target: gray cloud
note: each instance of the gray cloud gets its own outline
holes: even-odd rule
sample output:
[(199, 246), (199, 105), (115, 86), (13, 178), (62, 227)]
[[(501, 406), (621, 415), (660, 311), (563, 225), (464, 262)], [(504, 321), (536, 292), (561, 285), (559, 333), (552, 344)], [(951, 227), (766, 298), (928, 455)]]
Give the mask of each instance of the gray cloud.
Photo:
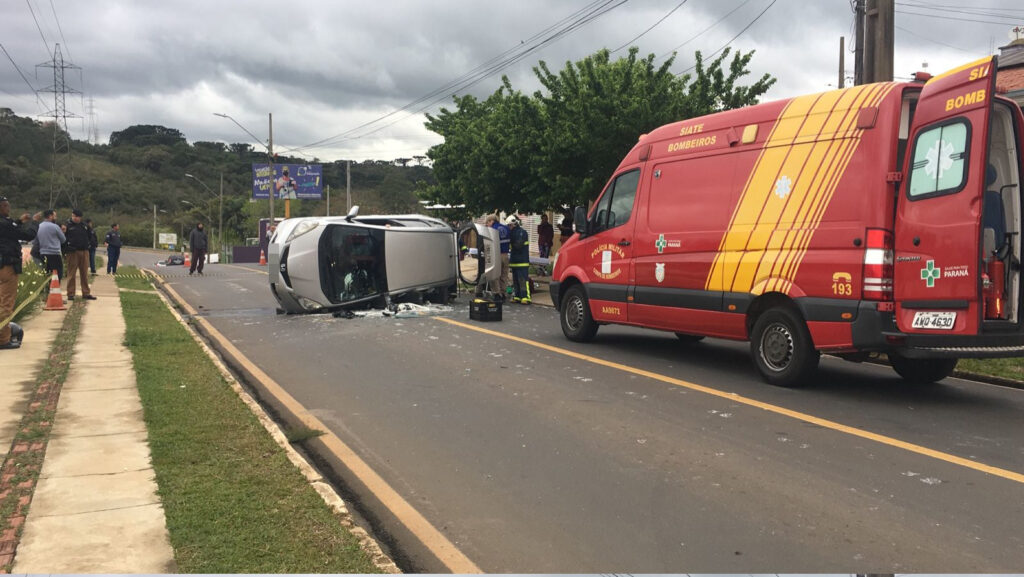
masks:
[[(62, 40), (48, 1), (31, 0), (23, 6), (13, 2), (5, 8), (4, 46), (37, 89), (52, 85), (51, 70), (34, 66), (50, 59), (53, 42), (61, 42), (82, 72), (68, 72), (67, 84), (94, 98), (103, 141), (110, 132), (134, 124), (161, 124), (182, 130), (190, 140), (252, 141), (230, 121), (212, 116), (214, 112), (228, 113), (265, 141), (268, 131), (267, 112), (273, 112), (276, 149), (296, 147), (352, 130), (427, 95), (484, 62), (520, 44), (557, 21), (590, 4), (583, 0), (555, 3), (532, 0), (502, 3), (465, 0), (350, 2), (299, 0), (294, 2), (169, 0), (161, 3), (118, 0), (52, 0), (64, 35)], [(852, 14), (848, 0), (780, 0), (731, 44), (737, 50), (755, 50), (751, 80), (767, 72), (779, 78), (768, 100), (826, 90), (838, 80), (838, 36), (852, 43)], [(935, 73), (977, 58), (1008, 41), (1009, 20), (921, 9), (922, 0), (898, 2), (896, 74), (905, 78), (925, 63)], [(678, 0), (630, 0), (598, 19), (459, 93), (488, 94), (498, 88), (501, 73), (509, 75), (515, 87), (530, 93), (538, 87), (530, 69), (543, 59), (556, 70), (601, 48), (615, 49), (637, 36), (679, 4)], [(673, 70), (680, 71), (692, 66), (694, 50), (709, 54), (728, 43), (773, 0), (689, 0), (662, 23), (635, 42), (643, 54), (663, 55), (682, 44)], [(382, 123), (399, 122), (372, 135), (307, 151), (327, 161), (339, 158), (391, 158), (422, 153), (438, 138), (422, 128), (423, 116), (400, 113)], [(52, 99), (40, 105), (7, 59), (0, 61), (0, 104), (24, 115), (40, 115), (52, 106)], [(1024, 18), (1024, 10), (1009, 0), (991, 0), (989, 11)], [(68, 111), (85, 116), (82, 99), (68, 98)], [(75, 138), (85, 138), (84, 120), (70, 125)], [(34, 10), (49, 44), (45, 46), (28, 7)], [(698, 37), (693, 38), (738, 6), (734, 14)], [(431, 110), (450, 104), (449, 89)], [(960, 20), (909, 15), (911, 11)], [(852, 74), (853, 56), (847, 54), (847, 68)], [(962, 19), (985, 20), (998, 23), (966, 22)]]

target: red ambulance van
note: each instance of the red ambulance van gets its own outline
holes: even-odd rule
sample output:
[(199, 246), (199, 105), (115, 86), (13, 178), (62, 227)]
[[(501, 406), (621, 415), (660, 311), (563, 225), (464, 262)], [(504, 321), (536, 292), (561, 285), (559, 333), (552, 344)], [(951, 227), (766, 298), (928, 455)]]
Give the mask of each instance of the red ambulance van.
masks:
[(996, 94), (996, 58), (989, 57), (937, 76), (908, 83), (877, 83), (754, 106), (669, 124), (642, 136), (620, 165), (589, 213), (577, 208), (576, 234), (560, 248), (550, 289), (565, 336), (574, 341), (592, 340), (601, 324), (625, 324), (673, 332), (685, 342), (710, 337), (750, 341), (752, 359), (767, 382), (788, 387), (804, 383), (814, 373), (822, 352), (859, 360), (872, 353), (886, 353), (899, 374), (912, 382), (934, 382), (949, 375), (961, 357), (1003, 357), (1024, 355), (1021, 278), (1021, 179), (1024, 123), (1020, 106)]

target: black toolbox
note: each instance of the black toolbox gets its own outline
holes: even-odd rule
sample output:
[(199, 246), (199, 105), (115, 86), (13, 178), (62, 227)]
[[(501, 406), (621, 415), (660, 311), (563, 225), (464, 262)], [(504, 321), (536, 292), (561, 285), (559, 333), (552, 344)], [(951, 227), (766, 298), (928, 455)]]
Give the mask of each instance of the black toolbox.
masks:
[(475, 298), (470, 303), (470, 317), (472, 320), (485, 321), (502, 321), (502, 303), (479, 298)]

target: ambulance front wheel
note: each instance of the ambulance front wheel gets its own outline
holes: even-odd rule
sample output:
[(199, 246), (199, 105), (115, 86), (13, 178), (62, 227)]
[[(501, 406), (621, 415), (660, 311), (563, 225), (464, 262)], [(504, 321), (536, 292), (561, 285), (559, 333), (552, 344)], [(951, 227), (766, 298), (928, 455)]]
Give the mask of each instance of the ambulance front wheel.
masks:
[(562, 302), (560, 318), (563, 332), (568, 339), (577, 342), (586, 342), (592, 340), (597, 333), (598, 325), (591, 315), (589, 304), (583, 286), (577, 284), (568, 289)]
[(754, 324), (751, 336), (751, 352), (754, 362), (762, 376), (768, 383), (779, 386), (794, 387), (804, 385), (817, 368), (820, 355), (814, 348), (808, 329), (800, 316), (793, 310), (786, 308), (776, 308), (767, 311), (760, 316)]
[(939, 381), (952, 374), (958, 362), (957, 358), (941, 359), (909, 359), (896, 354), (889, 354), (889, 359), (895, 371), (906, 381), (913, 384), (930, 384)]

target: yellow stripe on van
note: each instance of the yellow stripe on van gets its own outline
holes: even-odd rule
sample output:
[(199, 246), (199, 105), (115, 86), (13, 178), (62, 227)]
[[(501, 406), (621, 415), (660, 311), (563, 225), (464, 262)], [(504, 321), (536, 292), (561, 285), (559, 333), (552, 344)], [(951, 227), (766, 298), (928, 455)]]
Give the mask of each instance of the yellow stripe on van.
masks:
[(760, 293), (774, 291), (788, 292), (811, 239), (859, 143), (861, 131), (855, 127), (861, 108), (876, 106), (895, 85), (877, 84), (795, 98), (783, 109), (748, 179), (723, 238), (706, 282), (707, 290)]
[[(814, 211), (809, 214), (809, 221), (802, 227), (802, 232), (795, 245), (795, 254), (788, 269), (782, 273), (787, 285), (781, 291), (787, 294), (795, 279), (804, 256), (806, 253), (814, 233), (817, 229), (835, 192), (842, 177), (853, 158), (858, 147), (863, 130), (856, 129), (856, 114), (853, 114), (853, 121), (850, 129), (852, 133), (850, 139), (846, 141), (845, 150), (839, 156), (839, 168), (832, 173), (832, 181), (825, 184), (822, 188), (822, 198), (816, 203)], [(875, 107), (884, 99), (895, 86), (894, 84), (883, 84), (876, 87), (863, 107)]]
[(795, 274), (795, 265), (817, 227), (820, 217), (814, 218), (826, 206), (848, 163), (844, 158), (848, 158), (856, 148), (859, 139), (851, 139), (859, 111), (863, 107), (878, 104), (873, 96), (878, 94), (877, 85), (864, 90), (848, 92), (829, 118), (830, 125), (826, 134), (834, 135), (834, 139), (816, 143), (822, 157), (818, 164), (813, 165), (806, 176), (807, 184), (811, 192), (795, 217), (784, 221), (787, 225), (780, 233), (786, 235), (788, 249), (781, 259), (759, 272), (762, 278), (772, 279), (765, 292), (776, 291), (787, 293)]

